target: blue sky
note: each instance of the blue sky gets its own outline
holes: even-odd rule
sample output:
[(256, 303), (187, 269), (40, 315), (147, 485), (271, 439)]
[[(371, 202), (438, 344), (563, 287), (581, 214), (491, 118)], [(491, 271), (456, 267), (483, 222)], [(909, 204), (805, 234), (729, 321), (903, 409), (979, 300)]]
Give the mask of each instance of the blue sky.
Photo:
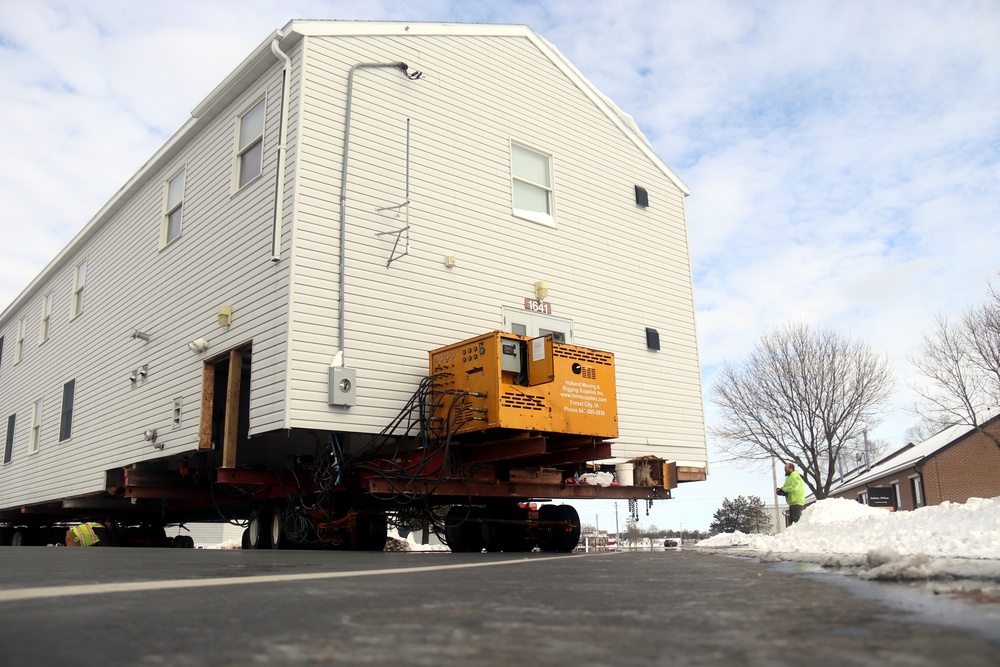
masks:
[[(767, 328), (795, 319), (836, 328), (891, 356), (900, 384), (893, 410), (876, 436), (900, 446), (913, 417), (904, 410), (913, 397), (906, 385), (917, 380), (908, 360), (937, 313), (958, 313), (966, 303), (980, 301), (1000, 265), (1000, 4), (990, 0), (926, 2), (915, 0), (782, 2), (652, 0), (517, 2), (367, 0), (363, 2), (81, 1), (65, 2), (0, 0), (0, 144), (7, 159), (0, 161), (0, 231), (0, 304), (7, 305), (190, 115), (190, 111), (264, 38), (292, 18), (383, 19), (527, 24), (555, 45), (603, 92), (634, 118), (660, 155), (692, 189), (687, 205), (705, 395), (722, 360), (739, 360)], [(672, 502), (658, 504), (642, 523), (705, 528), (724, 497), (753, 494), (770, 501), (771, 471), (741, 470), (713, 450), (710, 482), (681, 486)], [(613, 502), (579, 506), (585, 522), (614, 526)], [(628, 504), (619, 502), (621, 525)]]

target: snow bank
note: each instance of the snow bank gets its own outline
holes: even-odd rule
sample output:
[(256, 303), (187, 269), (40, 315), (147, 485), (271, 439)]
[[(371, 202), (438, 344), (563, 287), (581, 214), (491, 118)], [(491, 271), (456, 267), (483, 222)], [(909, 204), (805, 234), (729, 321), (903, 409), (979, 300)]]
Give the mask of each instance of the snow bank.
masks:
[(697, 547), (704, 549), (728, 549), (759, 556), (764, 560), (802, 560), (821, 563), (830, 567), (856, 566), (864, 569), (859, 576), (870, 578), (914, 579), (939, 578), (950, 576), (1000, 578), (1000, 497), (990, 499), (971, 499), (963, 504), (948, 502), (911, 511), (897, 512), (869, 507), (847, 499), (826, 499), (806, 508), (800, 521), (776, 536), (738, 534), (721, 534), (700, 542)]

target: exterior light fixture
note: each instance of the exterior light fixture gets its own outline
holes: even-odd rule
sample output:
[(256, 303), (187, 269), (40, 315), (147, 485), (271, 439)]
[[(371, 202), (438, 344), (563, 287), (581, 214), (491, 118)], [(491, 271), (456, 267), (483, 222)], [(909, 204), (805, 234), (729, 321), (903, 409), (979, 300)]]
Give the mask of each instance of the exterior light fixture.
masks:
[(131, 333), (131, 338), (141, 340), (148, 343), (151, 339), (150, 335), (137, 329), (133, 329)]
[(537, 281), (534, 285), (535, 296), (538, 301), (544, 301), (547, 296), (548, 296), (549, 290), (547, 282), (543, 281)]

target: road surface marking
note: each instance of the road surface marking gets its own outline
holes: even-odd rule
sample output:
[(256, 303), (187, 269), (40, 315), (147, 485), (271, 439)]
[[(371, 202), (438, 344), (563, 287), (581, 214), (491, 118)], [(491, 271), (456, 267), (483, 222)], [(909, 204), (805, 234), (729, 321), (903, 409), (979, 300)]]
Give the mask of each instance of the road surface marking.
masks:
[(517, 560), (431, 566), (338, 572), (329, 572), (190, 579), (145, 581), (27, 588), (0, 591), (0, 603), (47, 598), (116, 593), (121, 593), (249, 584), (288, 582), (402, 574), (533, 563), (551, 562), (559, 559), (580, 557), (573, 555), (538, 558), (522, 558)]

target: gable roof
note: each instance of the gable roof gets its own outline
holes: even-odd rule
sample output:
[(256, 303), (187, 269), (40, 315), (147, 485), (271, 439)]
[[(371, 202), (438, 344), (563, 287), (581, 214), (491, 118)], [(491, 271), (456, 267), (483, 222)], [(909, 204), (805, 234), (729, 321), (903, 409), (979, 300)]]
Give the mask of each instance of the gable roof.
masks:
[(253, 81), (260, 77), (280, 60), (272, 48), (277, 45), (286, 52), (305, 36), (455, 36), (522, 37), (530, 41), (590, 99), (685, 196), (690, 194), (688, 187), (657, 155), (632, 118), (601, 93), (551, 44), (525, 25), (323, 20), (291, 20), (281, 29), (273, 32), (255, 49), (191, 112), (191, 117), (115, 194), (87, 224), (0, 314), (0, 326), (40, 289), (52, 274), (61, 268), (151, 177), (181, 152), (203, 127), (218, 115)]
[[(862, 486), (874, 480), (882, 478), (912, 467), (933, 456), (967, 436), (976, 431), (976, 427), (965, 424), (958, 424), (946, 428), (917, 444), (909, 443), (878, 460), (868, 471), (862, 471), (855, 476), (845, 480), (829, 489), (831, 495)], [(1000, 417), (994, 416), (982, 424), (989, 425)]]

